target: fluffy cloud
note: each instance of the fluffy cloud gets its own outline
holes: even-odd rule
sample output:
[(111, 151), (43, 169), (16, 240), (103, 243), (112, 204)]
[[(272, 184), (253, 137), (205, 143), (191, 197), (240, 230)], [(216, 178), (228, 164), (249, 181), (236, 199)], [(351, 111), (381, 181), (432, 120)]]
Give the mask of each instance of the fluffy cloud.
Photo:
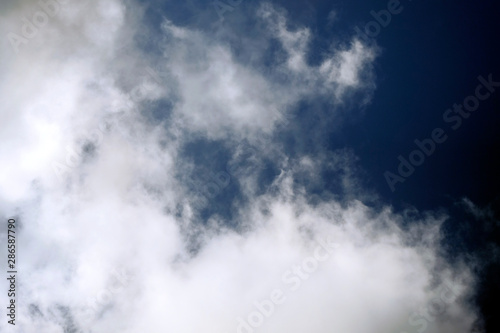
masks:
[[(267, 4), (255, 11), (268, 32), (261, 39), (277, 38), (286, 56), (275, 55), (269, 71), (239, 61), (229, 44), (195, 28), (177, 26), (165, 19), (160, 36), (153, 35), (161, 54), (125, 42), (149, 31), (142, 24), (144, 10), (138, 3), (105, 0), (82, 3), (66, 2), (16, 53), (8, 38), (3, 38), (1, 52), (1, 121), (5, 129), (0, 133), (0, 208), (4, 215), (18, 218), (19, 270), (18, 324), (21, 332), (136, 332), (140, 331), (211, 332), (234, 332), (254, 329), (249, 318), (279, 289), (283, 299), (259, 325), (260, 332), (389, 332), (411, 325), (423, 331), (466, 332), (477, 317), (467, 304), (475, 278), (464, 264), (448, 264), (441, 254), (439, 228), (445, 216), (432, 216), (411, 222), (387, 209), (370, 208), (354, 197), (360, 192), (350, 174), (340, 180), (351, 197), (310, 200), (308, 190), (294, 184), (299, 177), (314, 179), (329, 159), (301, 156), (297, 161), (275, 151), (274, 133), (300, 101), (325, 97), (334, 111), (355, 92), (369, 96), (374, 86), (370, 69), (377, 52), (353, 38), (341, 49), (334, 50), (317, 66), (307, 63), (308, 44), (313, 36), (306, 27), (289, 28), (285, 12)], [(220, 143), (229, 153), (228, 164), (239, 159), (241, 141), (255, 145), (253, 160), (257, 165), (267, 158), (280, 168), (280, 174), (263, 194), (257, 190), (258, 177), (247, 169), (231, 179), (240, 184), (246, 200), (233, 207), (238, 223), (231, 227), (217, 214), (205, 221), (199, 218), (196, 197), (184, 181), (193, 167), (181, 151), (195, 139)], [(8, 8), (2, 15), (1, 31), (22, 35), (23, 14), (29, 18), (40, 9), (36, 1)], [(335, 158), (336, 167), (347, 170), (351, 156), (341, 152)]]

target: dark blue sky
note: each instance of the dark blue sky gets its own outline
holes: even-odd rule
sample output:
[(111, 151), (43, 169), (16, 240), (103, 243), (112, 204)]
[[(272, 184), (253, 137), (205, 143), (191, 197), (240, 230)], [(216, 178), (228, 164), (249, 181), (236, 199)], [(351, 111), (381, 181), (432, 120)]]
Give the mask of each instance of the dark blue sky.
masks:
[[(127, 331), (210, 332), (270, 332), (342, 332), (423, 333), (432, 321), (436, 325), (427, 332), (499, 333), (498, 304), (500, 297), (500, 167), (500, 72), (498, 39), (500, 11), (499, 1), (347, 0), (95, 0), (87, 1), (25, 0), (1, 2), (0, 95), (2, 101), (0, 143), (0, 216), (15, 219), (20, 258), (19, 313), (20, 331), (60, 330), (89, 332), (111, 327)], [(118, 290), (109, 283), (117, 271), (126, 280)], [(1, 229), (0, 247), (11, 243), (11, 234)], [(288, 305), (271, 295), (287, 290)], [(477, 110), (468, 114), (468, 102), (478, 101)], [(287, 288), (303, 281), (304, 289)]]
[[(486, 244), (499, 244), (499, 229), (491, 229), (490, 222), (478, 220), (458, 209), (455, 203), (465, 196), (482, 207), (489, 207), (494, 211), (496, 220), (500, 217), (499, 178), (500, 162), (498, 156), (500, 145), (500, 89), (488, 99), (454, 132), (443, 120), (443, 113), (455, 103), (462, 103), (465, 97), (473, 94), (478, 82), (477, 77), (492, 74), (495, 81), (500, 81), (500, 49), (498, 42), (500, 3), (493, 1), (474, 2), (468, 1), (402, 2), (405, 8), (402, 13), (394, 17), (388, 27), (382, 29), (376, 40), (382, 52), (376, 63), (377, 86), (372, 102), (364, 111), (364, 116), (357, 118), (329, 136), (330, 148), (349, 147), (360, 157), (359, 164), (366, 171), (364, 180), (380, 194), (384, 203), (390, 202), (397, 210), (413, 205), (420, 210), (444, 208), (452, 217), (447, 222), (449, 248), (451, 253), (465, 253), (482, 255)], [(339, 9), (339, 20), (330, 31), (318, 26), (318, 32), (327, 39), (339, 32), (335, 28), (348, 32), (353, 21), (362, 26), (372, 18), (368, 12), (385, 8), (387, 1), (322, 2), (314, 5), (318, 10), (314, 14), (307, 10), (308, 4), (300, 2), (288, 3), (283, 0), (282, 4), (298, 17), (310, 22), (325, 22), (326, 15), (332, 8)], [(391, 191), (383, 176), (384, 171), (396, 172), (399, 154), (407, 157), (416, 147), (413, 140), (429, 138), (433, 129), (439, 127), (445, 129), (449, 139), (436, 147), (436, 151), (403, 183), (397, 183), (395, 192)], [(485, 262), (481, 272), (483, 286), (478, 302), (486, 318), (486, 332), (497, 332), (500, 327), (496, 319), (495, 309), (498, 303), (500, 274), (498, 264)]]
[[(401, 1), (402, 13), (392, 16), (391, 22), (375, 37), (380, 53), (374, 64), (376, 86), (369, 104), (354, 111), (341, 119), (324, 117), (330, 112), (328, 102), (319, 100), (305, 100), (293, 113), (297, 121), (277, 132), (277, 140), (281, 140), (284, 153), (291, 157), (328, 150), (349, 149), (358, 157), (357, 165), (353, 165), (364, 187), (377, 194), (379, 199), (371, 205), (389, 204), (399, 211), (414, 205), (419, 211), (442, 210), (451, 215), (446, 225), (448, 248), (451, 255), (468, 253), (480, 257), (488, 243), (499, 244), (498, 231), (487, 226), (500, 216), (499, 178), (500, 160), (497, 156), (500, 146), (500, 89), (480, 104), (479, 108), (454, 131), (443, 119), (443, 114), (456, 103), (461, 104), (467, 96), (473, 95), (478, 84), (478, 75), (486, 78), (491, 74), (494, 81), (500, 82), (500, 50), (498, 42), (500, 3), (493, 1), (406, 1)], [(287, 10), (292, 22), (309, 27), (314, 35), (308, 57), (310, 64), (317, 64), (332, 43), (341, 42), (351, 36), (356, 26), (361, 28), (374, 19), (369, 12), (386, 9), (388, 1), (274, 1)], [(213, 7), (205, 2), (187, 1), (182, 4), (174, 3), (151, 5), (148, 10), (151, 26), (158, 28), (163, 13), (176, 12), (168, 17), (177, 24), (210, 30), (218, 17)], [(397, 183), (393, 193), (384, 176), (385, 171), (397, 173), (399, 154), (406, 158), (416, 147), (414, 140), (428, 139), (435, 128), (443, 128), (448, 140), (437, 145), (434, 153), (425, 160), (404, 183)], [(226, 16), (224, 22), (234, 34), (224, 36), (234, 49), (234, 54), (242, 64), (249, 62), (249, 47), (239, 36), (259, 35), (259, 29), (248, 13), (259, 3), (254, 0), (244, 0), (235, 10)], [(224, 169), (230, 157), (222, 142), (206, 142), (202, 140), (189, 143), (184, 152), (194, 163), (215, 171)], [(500, 275), (496, 265), (484, 259), (481, 273), (483, 288), (478, 303), (487, 319), (486, 326), (488, 332), (497, 332), (499, 327), (493, 319), (494, 302), (500, 295), (497, 285)], [(202, 214), (206, 220), (215, 213), (224, 217), (234, 225), (237, 218), (232, 205), (245, 200), (235, 181), (212, 200)], [(309, 184), (307, 179), (295, 179), (315, 195), (343, 195), (337, 176), (346, 170), (324, 170), (321, 185)], [(477, 220), (457, 203), (466, 197), (480, 207), (490, 209), (495, 213), (491, 221)], [(264, 192), (279, 174), (279, 170), (269, 161), (258, 171), (261, 188)], [(268, 59), (273, 59), (281, 50), (272, 43), (268, 45)], [(330, 24), (327, 17), (333, 9), (336, 13), (336, 20)], [(200, 175), (200, 171), (194, 171), (193, 176)]]
[[(495, 155), (498, 139), (499, 111), (499, 94), (492, 94), (469, 119), (465, 119), (459, 130), (453, 131), (443, 120), (443, 113), (455, 103), (462, 103), (465, 97), (473, 94), (478, 82), (477, 77), (492, 74), (494, 80), (500, 81), (499, 49), (496, 40), (498, 29), (497, 18), (500, 13), (500, 5), (492, 0), (475, 4), (467, 1), (443, 1), (437, 2), (401, 1), (402, 13), (393, 16), (389, 25), (381, 30), (376, 40), (381, 52), (375, 63), (376, 87), (371, 103), (341, 126), (334, 126), (330, 132), (325, 128), (322, 138), (331, 149), (349, 147), (360, 159), (359, 164), (366, 172), (366, 182), (384, 198), (398, 208), (408, 203), (422, 209), (433, 209), (467, 196), (476, 203), (484, 206), (496, 198), (499, 179), (496, 171), (500, 165)], [(288, 13), (295, 23), (308, 26), (315, 33), (309, 54), (310, 63), (318, 61), (330, 42), (352, 34), (355, 26), (362, 27), (373, 19), (370, 12), (386, 9), (388, 1), (277, 1)], [(413, 141), (430, 137), (432, 130), (439, 127), (445, 129), (449, 138), (402, 184), (396, 184), (396, 191), (392, 193), (383, 175), (385, 171), (395, 172), (399, 163), (397, 157), (401, 155), (407, 157), (416, 147)], [(202, 27), (218, 18), (211, 4), (188, 1), (179, 8), (179, 4), (159, 5), (166, 12), (175, 5), (177, 23)], [(246, 29), (250, 16), (244, 16), (245, 12), (254, 8), (256, 1), (244, 0), (234, 11), (225, 16), (225, 24), (237, 31)], [(150, 8), (152, 27), (161, 17), (161, 12)], [(317, 129), (312, 123), (310, 128), (301, 128), (301, 134), (312, 137)], [(329, 26), (327, 18), (331, 10), (337, 11), (337, 20)], [(236, 51), (241, 48), (241, 62), (245, 61), (245, 48), (234, 41)], [(199, 6), (207, 6), (206, 17), (200, 18)], [(310, 118), (310, 104), (303, 112), (303, 118)], [(291, 144), (290, 149), (300, 149)]]

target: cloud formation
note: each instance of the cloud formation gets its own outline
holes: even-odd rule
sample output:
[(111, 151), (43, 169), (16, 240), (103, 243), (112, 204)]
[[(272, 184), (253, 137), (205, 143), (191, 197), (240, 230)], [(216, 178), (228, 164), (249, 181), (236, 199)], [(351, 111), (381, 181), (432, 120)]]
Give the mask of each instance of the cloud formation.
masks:
[[(448, 263), (442, 253), (440, 227), (446, 216), (430, 215), (412, 221), (386, 207), (375, 209), (363, 204), (355, 174), (341, 174), (339, 181), (350, 195), (343, 198), (310, 195), (307, 188), (296, 185), (299, 178), (320, 182), (316, 173), (330, 163), (345, 171), (353, 158), (349, 152), (340, 152), (331, 159), (313, 156), (287, 157), (275, 140), (276, 130), (290, 119), (289, 114), (304, 100), (325, 99), (334, 111), (360, 93), (366, 103), (374, 88), (372, 66), (378, 51), (353, 37), (339, 49), (334, 49), (316, 66), (307, 61), (312, 32), (305, 27), (292, 27), (283, 10), (266, 3), (254, 12), (267, 31), (255, 45), (264, 45), (274, 38), (280, 44), (265, 71), (263, 63), (242, 64), (229, 42), (188, 26), (177, 26), (166, 18), (161, 25), (161, 35), (155, 35), (143, 24), (145, 10), (138, 2), (114, 0), (89, 1), (83, 4), (68, 2), (16, 53), (9, 38), (2, 39), (0, 70), (3, 78), (0, 88), (2, 130), (0, 137), (0, 210), (5, 218), (15, 216), (19, 222), (20, 265), (19, 330), (23, 332), (201, 332), (243, 332), (258, 328), (259, 332), (374, 332), (411, 331), (467, 332), (477, 318), (468, 301), (474, 290), (474, 275), (464, 263)], [(215, 213), (206, 220), (199, 218), (198, 194), (192, 192), (186, 180), (199, 166), (184, 157), (186, 146), (195, 141), (215, 142), (227, 152), (227, 165), (238, 165), (241, 145), (253, 145), (252, 163), (260, 168), (268, 159), (280, 172), (261, 192), (257, 173), (241, 164), (230, 180), (238, 184), (245, 200), (233, 202), (234, 226)], [(22, 34), (23, 14), (29, 18), (40, 9), (37, 1), (9, 7), (2, 15), (1, 32)], [(278, 288), (285, 299), (261, 325), (252, 326), (248, 317)], [(325, 238), (339, 245), (314, 269), (308, 267)], [(146, 32), (158, 42), (154, 53), (132, 41)], [(443, 312), (431, 304), (442, 297), (448, 300)], [(267, 49), (257, 50), (256, 60), (265, 56)], [(0, 247), (5, 249), (3, 229)], [(250, 325), (243, 329), (240, 318)]]

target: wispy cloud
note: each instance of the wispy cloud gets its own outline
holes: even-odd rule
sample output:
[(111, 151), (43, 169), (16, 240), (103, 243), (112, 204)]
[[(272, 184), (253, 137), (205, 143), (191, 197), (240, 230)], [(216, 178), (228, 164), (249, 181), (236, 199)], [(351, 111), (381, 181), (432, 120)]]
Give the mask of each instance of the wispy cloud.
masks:
[[(439, 332), (466, 332), (477, 317), (464, 298), (473, 291), (474, 275), (464, 263), (449, 263), (441, 256), (440, 229), (444, 217), (430, 215), (405, 227), (406, 218), (387, 207), (371, 208), (361, 202), (363, 192), (351, 167), (352, 152), (312, 154), (292, 158), (278, 148), (277, 131), (302, 102), (323, 99), (335, 114), (340, 106), (367, 102), (375, 87), (372, 67), (377, 55), (376, 46), (368, 46), (352, 35), (341, 48), (330, 51), (318, 65), (309, 64), (306, 57), (313, 32), (306, 27), (290, 28), (288, 15), (281, 9), (266, 3), (254, 14), (266, 31), (256, 42), (256, 60), (268, 50), (264, 46), (273, 38), (281, 48), (266, 67), (261, 62), (243, 63), (229, 43), (204, 31), (178, 26), (166, 18), (161, 25), (162, 35), (151, 35), (161, 52), (150, 52), (133, 43), (123, 50), (122, 40), (134, 40), (141, 28), (144, 10), (141, 4), (116, 0), (95, 0), (84, 6), (62, 8), (50, 29), (44, 30), (14, 58), (6, 38), (0, 49), (1, 97), (1, 121), (5, 128), (0, 134), (0, 209), (5, 216), (19, 215), (20, 271), (23, 277), (18, 312), (25, 314), (18, 324), (21, 332), (56, 332), (70, 329), (97, 332), (169, 331), (174, 332), (236, 332), (239, 318), (254, 311), (254, 302), (268, 296), (295, 265), (313, 265), (308, 259), (327, 234), (340, 246), (316, 269), (258, 329), (262, 332), (389, 332), (399, 328), (413, 310), (432, 305), (435, 285), (457, 281), (465, 287), (457, 291), (457, 300), (433, 323)], [(226, 166), (237, 166), (230, 179), (241, 186), (242, 200), (231, 203), (235, 221), (229, 226), (217, 213), (204, 220), (197, 213), (196, 197), (187, 180), (197, 165), (182, 154), (188, 144), (198, 141), (216, 143), (226, 155)], [(313, 195), (295, 181), (302, 176), (314, 184), (317, 172), (328, 167), (342, 171), (338, 181), (348, 194), (344, 197)], [(267, 161), (279, 170), (266, 189), (261, 191), (259, 176), (248, 164), (264, 166)], [(12, 30), (19, 23), (17, 19), (28, 3), (10, 8), (0, 26), (3, 32)], [(61, 181), (52, 167), (58, 160), (72, 163)], [(117, 287), (115, 266), (133, 276)], [(253, 146), (251, 158), (240, 155), (244, 146)], [(160, 82), (145, 71), (148, 67), (160, 74)], [(97, 299), (89, 317), (89, 299)], [(208, 169), (218, 177), (221, 169)]]

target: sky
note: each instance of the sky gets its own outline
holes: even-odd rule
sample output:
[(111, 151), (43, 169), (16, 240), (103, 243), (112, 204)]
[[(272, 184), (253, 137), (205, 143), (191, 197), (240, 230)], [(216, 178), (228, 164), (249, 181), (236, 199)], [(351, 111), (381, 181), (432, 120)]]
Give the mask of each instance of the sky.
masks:
[(499, 143), (500, 70), (497, 38), (500, 6), (497, 2), (388, 0), (374, 1), (143, 0), (7, 0), (0, 3), (0, 245), (2, 260), (0, 332), (43, 333), (153, 332), (320, 333), (483, 333), (499, 331), (497, 314), (500, 249)]

